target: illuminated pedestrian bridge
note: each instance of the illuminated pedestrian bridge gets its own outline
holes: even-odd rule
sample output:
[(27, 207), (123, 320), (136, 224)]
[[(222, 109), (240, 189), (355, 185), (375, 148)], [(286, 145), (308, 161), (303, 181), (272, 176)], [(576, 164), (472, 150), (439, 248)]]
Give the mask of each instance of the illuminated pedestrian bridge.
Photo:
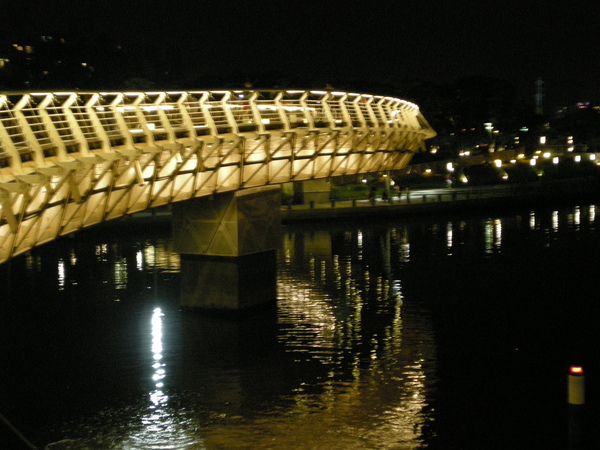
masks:
[(434, 133), (415, 104), (397, 98), (332, 91), (277, 90), (233, 91), (137, 92), (0, 92), (0, 263), (34, 247), (82, 228), (151, 208), (191, 199), (297, 181), (316, 180), (338, 176), (401, 169)]

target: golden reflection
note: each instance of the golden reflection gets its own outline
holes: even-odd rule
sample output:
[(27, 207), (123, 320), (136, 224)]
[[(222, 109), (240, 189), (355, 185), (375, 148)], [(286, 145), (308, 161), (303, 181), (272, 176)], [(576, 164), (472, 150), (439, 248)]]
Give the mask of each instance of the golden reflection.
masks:
[[(326, 302), (321, 300), (320, 296), (313, 293), (318, 287), (300, 283), (294, 284), (290, 283), (278, 285), (278, 296), (287, 299), (279, 305), (280, 312), (278, 316), (280, 324), (286, 325), (284, 334), (280, 335), (280, 339), (290, 351), (302, 351), (308, 358), (312, 357), (308, 351), (314, 341), (318, 342), (321, 348), (333, 348), (335, 340), (336, 321), (332, 307)], [(332, 354), (328, 352), (315, 352), (313, 357), (328, 360)]]
[(156, 262), (155, 247), (151, 245), (149, 245), (144, 248), (143, 253), (143, 259), (145, 263), (148, 268), (152, 268), (155, 267)]
[(100, 244), (95, 246), (95, 257), (96, 255), (98, 261), (104, 262), (108, 261), (108, 244)]
[(497, 247), (498, 251), (501, 247), (502, 243), (502, 221), (499, 219), (495, 219), (494, 222), (494, 245)]
[(337, 290), (341, 289), (342, 275), (341, 275), (339, 259), (339, 255), (334, 255), (333, 260), (333, 269), (335, 280), (335, 286)]
[(579, 206), (575, 206), (573, 212), (568, 214), (567, 218), (567, 222), (569, 226), (574, 228), (575, 229), (579, 229), (579, 227), (581, 223), (581, 210)]
[(74, 250), (71, 250), (70, 255), (70, 264), (71, 266), (75, 266), (77, 263), (77, 257)]
[(150, 243), (144, 247), (142, 256), (144, 263), (144, 267), (149, 270), (154, 269), (159, 269), (165, 272), (179, 272), (181, 267), (180, 255), (176, 252), (172, 250), (171, 246), (164, 242), (159, 242), (154, 245)]
[(406, 228), (403, 228), (401, 233), (400, 240), (400, 261), (407, 264), (410, 260), (410, 244), (408, 236), (408, 232)]
[(364, 276), (364, 288), (365, 292), (369, 292), (371, 290), (370, 288), (370, 284), (371, 276), (369, 271), (365, 269), (364, 273), (363, 278)]
[(123, 289), (127, 289), (128, 278), (127, 267), (127, 262), (126, 258), (117, 258), (114, 265), (115, 289), (121, 290)]
[(312, 257), (309, 262), (310, 272), (309, 270), (310, 278), (313, 280), (315, 280), (315, 259), (316, 258)]
[(499, 219), (495, 219), (493, 220), (489, 219), (485, 221), (485, 229), (484, 233), (485, 241), (485, 250), (486, 254), (490, 254), (496, 251), (499, 252), (501, 248), (502, 242), (502, 221)]
[(288, 265), (291, 261), (291, 251), (288, 249), (286, 249), (285, 254), (285, 261)]
[[(353, 259), (331, 255), (332, 266), (325, 264), (326, 254), (323, 259), (296, 254), (298, 261), (286, 260), (286, 264), (305, 266), (306, 282), (302, 283), (296, 274), (293, 278), (281, 277), (278, 289), (279, 319), (283, 332), (278, 338), (288, 352), (294, 353), (296, 361), (314, 358), (331, 367), (320, 383), (322, 389), (317, 393), (307, 391), (303, 385), (298, 385), (291, 395), (293, 407), (281, 418), (252, 424), (264, 429), (264, 436), (303, 436), (303, 445), (342, 448), (357, 448), (357, 442), (376, 442), (383, 448), (402, 443), (402, 448), (412, 449), (419, 448), (424, 426), (430, 419), (424, 411), (428, 404), (424, 365), (428, 362), (430, 346), (422, 336), (422, 318), (417, 325), (404, 319), (401, 280), (388, 278), (374, 270), (362, 265), (353, 269)], [(363, 327), (363, 315), (383, 312), (385, 308), (391, 312), (389, 323), (378, 331)], [(339, 380), (339, 368), (351, 361), (349, 379)], [(322, 281), (328, 278), (335, 280), (333, 291), (325, 290)], [(369, 342), (362, 355), (356, 344), (361, 342)], [(332, 426), (339, 431), (335, 436), (329, 436)], [(355, 235), (356, 244), (364, 238), (360, 233)], [(380, 246), (381, 251), (390, 252), (390, 246)], [(407, 235), (403, 233), (404, 245), (408, 246)], [(294, 250), (283, 248), (284, 255), (289, 250), (292, 255)], [(383, 261), (390, 256), (378, 255)], [(365, 411), (364, 405), (369, 405), (369, 411)], [(409, 333), (408, 339), (403, 335)]]
[(486, 254), (489, 254), (493, 252), (493, 230), (492, 223), (490, 220), (486, 220), (485, 225), (484, 237), (485, 239), (485, 250)]
[(36, 272), (40, 272), (42, 267), (42, 259), (40, 255), (37, 255), (27, 254), (25, 259), (26, 269), (29, 271)]

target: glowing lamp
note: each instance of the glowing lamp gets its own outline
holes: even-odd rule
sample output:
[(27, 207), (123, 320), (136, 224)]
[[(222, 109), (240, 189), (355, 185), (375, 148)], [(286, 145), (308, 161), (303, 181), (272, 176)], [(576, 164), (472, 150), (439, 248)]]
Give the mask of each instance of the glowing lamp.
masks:
[(569, 373), (572, 375), (583, 375), (583, 368), (580, 366), (571, 366), (569, 370)]
[(569, 368), (568, 381), (568, 403), (571, 405), (581, 405), (585, 404), (585, 380), (583, 368), (580, 366), (572, 366)]

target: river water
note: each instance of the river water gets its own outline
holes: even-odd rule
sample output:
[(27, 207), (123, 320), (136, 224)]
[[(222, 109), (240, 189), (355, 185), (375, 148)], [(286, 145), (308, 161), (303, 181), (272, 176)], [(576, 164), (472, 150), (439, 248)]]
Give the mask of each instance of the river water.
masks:
[(0, 414), (13, 428), (0, 421), (0, 448), (26, 448), (25, 441), (51, 449), (226, 449), (243, 448), (322, 449), (456, 449), (585, 448), (568, 430), (567, 370), (571, 363), (585, 367), (587, 398), (580, 427), (588, 445), (598, 439), (598, 297), (600, 206), (587, 204), (567, 207), (438, 217), (285, 226), (278, 258), (278, 307), (234, 318), (180, 310), (180, 257), (172, 251), (169, 230), (154, 225), (133, 234), (129, 228), (91, 230), (45, 245), (0, 267)]

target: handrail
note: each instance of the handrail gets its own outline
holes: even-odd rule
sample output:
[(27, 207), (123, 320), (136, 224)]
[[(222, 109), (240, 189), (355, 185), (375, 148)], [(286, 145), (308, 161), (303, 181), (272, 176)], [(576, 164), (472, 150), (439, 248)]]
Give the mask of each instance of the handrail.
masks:
[(217, 90), (211, 91), (144, 92), (0, 92), (0, 263), (43, 243), (85, 227), (151, 208), (194, 198), (243, 189), (362, 173), (398, 170), (406, 166), (414, 153), (424, 148), (424, 140), (435, 135), (415, 104), (399, 99), (365, 94), (308, 90)]
[(37, 165), (88, 155), (91, 150), (110, 151), (116, 149), (159, 145), (163, 142), (175, 143), (185, 139), (194, 139), (207, 134), (216, 135), (225, 133), (264, 132), (277, 129), (285, 131), (317, 128), (342, 129), (367, 127), (417, 130), (426, 134), (426, 138), (433, 137), (435, 133), (421, 115), (418, 106), (405, 100), (367, 94), (310, 90), (208, 90), (202, 91), (146, 92), (0, 92), (0, 166), (10, 166), (15, 173), (22, 173), (27, 161), (36, 161)]

